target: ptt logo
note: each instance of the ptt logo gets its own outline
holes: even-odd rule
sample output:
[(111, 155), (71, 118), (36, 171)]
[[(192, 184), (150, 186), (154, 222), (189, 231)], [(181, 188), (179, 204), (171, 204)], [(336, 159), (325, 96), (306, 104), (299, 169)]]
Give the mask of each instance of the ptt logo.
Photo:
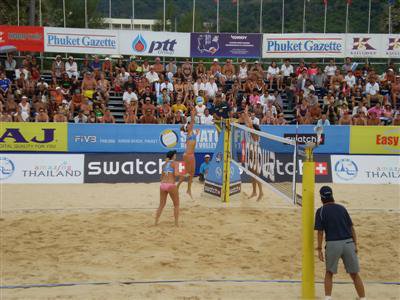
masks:
[(348, 181), (352, 180), (353, 179), (357, 176), (358, 172), (358, 167), (356, 163), (352, 160), (351, 159), (343, 158), (336, 163), (334, 167), (334, 170), (337, 176), (343, 180)]
[(353, 46), (352, 50), (377, 50), (369, 44), (369, 40), (372, 38), (353, 38)]
[(11, 177), (15, 170), (15, 167), (13, 162), (9, 159), (5, 157), (0, 157), (0, 180), (3, 180), (8, 178)]
[(145, 38), (140, 34), (138, 34), (136, 38), (133, 40), (132, 44), (132, 48), (134, 52), (139, 53), (144, 53), (146, 52), (150, 54), (155, 53), (160, 55), (165, 54), (174, 54), (174, 48), (176, 44), (177, 44), (176, 39), (171, 40), (167, 39), (163, 41), (151, 41), (150, 46), (148, 46), (148, 44)]
[(21, 133), (20, 129), (16, 128), (6, 128), (5, 131), (0, 138), (0, 143), (5, 143), (5, 140), (8, 139), (14, 140), (14, 143), (27, 143), (31, 142), (35, 143), (42, 144), (50, 143), (54, 141), (55, 131), (57, 129), (51, 128), (44, 128), (42, 129), (43, 133), (43, 137), (34, 136), (33, 138), (29, 139), (28, 139)]
[(386, 50), (391, 51), (400, 50), (400, 38), (389, 38), (389, 42), (388, 49)]

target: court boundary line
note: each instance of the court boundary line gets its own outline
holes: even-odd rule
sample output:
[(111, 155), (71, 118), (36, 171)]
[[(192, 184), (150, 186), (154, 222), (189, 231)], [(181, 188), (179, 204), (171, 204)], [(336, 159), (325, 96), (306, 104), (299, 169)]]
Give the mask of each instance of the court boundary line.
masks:
[[(132, 211), (137, 210), (155, 210), (159, 207), (75, 207), (71, 208), (27, 208), (5, 209), (0, 210), (3, 213), (37, 212), (54, 212), (59, 211), (63, 212), (86, 211), (98, 211), (115, 210), (113, 211), (130, 210)], [(236, 206), (231, 206), (227, 208), (239, 208), (243, 210), (263, 210), (274, 209), (297, 210), (301, 209), (297, 206), (283, 206), (275, 205), (273, 206), (260, 207), (254, 206), (255, 207), (249, 206), (250, 207)], [(394, 208), (347, 208), (348, 211), (375, 212), (400, 213), (400, 209)], [(202, 208), (211, 209), (217, 209), (226, 208), (226, 206), (205, 206)], [(199, 206), (182, 206), (183, 209), (193, 208)]]
[[(88, 282), (81, 282), (59, 283), (28, 284), (22, 285), (1, 285), (0, 289), (17, 289), (40, 288), (48, 288), (63, 287), (78, 286), (101, 285), (111, 285), (115, 284), (124, 285), (155, 284), (159, 284), (202, 283), (276, 283), (299, 284), (303, 281), (299, 280), (277, 280), (255, 279), (197, 279), (189, 279), (185, 280), (159, 280), (137, 281), (122, 281)], [(400, 282), (372, 281), (366, 281), (365, 284), (395, 285), (400, 285)], [(353, 284), (353, 281), (338, 281), (333, 284)], [(323, 281), (315, 281), (316, 284), (323, 284)]]

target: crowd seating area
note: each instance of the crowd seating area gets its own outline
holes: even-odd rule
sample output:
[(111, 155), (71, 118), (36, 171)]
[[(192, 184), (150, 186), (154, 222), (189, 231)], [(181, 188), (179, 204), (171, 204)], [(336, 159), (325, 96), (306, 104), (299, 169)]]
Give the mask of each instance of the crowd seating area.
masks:
[(55, 122), (102, 123), (184, 124), (190, 120), (190, 110), (195, 112), (195, 122), (199, 124), (212, 124), (222, 118), (231, 118), (243, 123), (242, 113), (247, 107), (254, 124), (283, 125), (287, 124), (354, 125), (400, 125), (400, 79), (398, 67), (390, 63), (380, 75), (369, 64), (359, 65), (348, 58), (340, 67), (332, 59), (324, 68), (315, 63), (293, 65), (288, 58), (279, 66), (274, 62), (268, 65), (255, 61), (250, 63), (243, 60), (235, 64), (229, 59), (222, 61), (215, 59), (209, 67), (202, 62), (194, 63), (188, 59), (179, 65), (172, 59), (164, 63), (158, 57), (151, 61), (135, 57), (106, 58), (88, 57), (78, 64), (72, 56), (64, 60), (59, 54), (53, 61), (51, 71), (40, 70), (37, 58), (29, 55), (18, 61), (10, 54), (0, 61), (0, 122)]

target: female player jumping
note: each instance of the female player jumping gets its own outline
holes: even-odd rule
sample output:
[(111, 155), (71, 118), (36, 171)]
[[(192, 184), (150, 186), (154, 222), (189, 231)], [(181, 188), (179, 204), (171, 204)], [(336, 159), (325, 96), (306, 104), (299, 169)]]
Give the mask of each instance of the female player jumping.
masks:
[[(254, 178), (252, 176), (252, 193), (249, 197), (249, 199), (254, 197), (257, 196), (257, 185), (259, 190), (259, 194), (256, 201), (260, 201), (263, 197), (262, 183)], [(250, 128), (255, 130), (260, 131), (260, 127), (256, 124), (253, 124), (248, 112), (248, 106), (246, 106), (243, 116), (246, 126)], [(259, 141), (259, 136), (255, 134), (251, 134), (252, 142), (254, 143), (258, 143)], [(261, 174), (258, 174), (257, 170), (257, 166), (254, 166), (254, 168), (249, 170), (252, 172), (252, 173), (259, 176)]]
[[(186, 172), (189, 176), (188, 181), (187, 194), (192, 198), (191, 188), (196, 166), (195, 155), (196, 137), (199, 132), (199, 130), (194, 131), (193, 129), (195, 121), (195, 111), (194, 107), (191, 111), (191, 117), (190, 122), (185, 125), (181, 127), (181, 131), (185, 131), (187, 135), (186, 140), (186, 150), (183, 156), (186, 168)], [(181, 176), (177, 185), (178, 189), (181, 184), (184, 180), (184, 176)]]
[(160, 189), (160, 203), (156, 213), (155, 225), (158, 225), (159, 219), (163, 210), (165, 206), (168, 195), (170, 195), (174, 206), (174, 210), (175, 226), (179, 226), (178, 222), (179, 214), (179, 195), (177, 186), (175, 184), (175, 178), (176, 170), (177, 166), (175, 162), (176, 156), (176, 151), (169, 151), (166, 156), (165, 164), (163, 165), (162, 170)]

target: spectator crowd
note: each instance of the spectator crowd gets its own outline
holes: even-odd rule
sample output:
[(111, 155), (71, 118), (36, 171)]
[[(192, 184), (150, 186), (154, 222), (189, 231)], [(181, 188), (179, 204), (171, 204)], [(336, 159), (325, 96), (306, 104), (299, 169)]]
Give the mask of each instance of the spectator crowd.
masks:
[(163, 124), (184, 124), (190, 120), (190, 111), (195, 111), (195, 122), (199, 124), (211, 124), (225, 118), (230, 118), (244, 124), (243, 113), (247, 107), (254, 124), (283, 125), (287, 124), (354, 125), (400, 125), (400, 75), (395, 65), (389, 64), (384, 71), (379, 73), (367, 63), (361, 66), (347, 58), (341, 66), (337, 65), (333, 59), (323, 66), (314, 62), (307, 65), (302, 61), (296, 66), (287, 58), (280, 66), (274, 61), (267, 65), (258, 61), (248, 62), (243, 58), (236, 66), (230, 58), (222, 62), (215, 58), (210, 65), (201, 61), (194, 63), (188, 59), (178, 65), (174, 59), (164, 62), (158, 57), (151, 61), (135, 57), (107, 57), (101, 60), (98, 56), (86, 57), (79, 63), (71, 56), (64, 60), (59, 54), (52, 63), (50, 77), (41, 69), (35, 56), (27, 55), (18, 63), (11, 53), (0, 61), (0, 122), (64, 122), (87, 123), (115, 123), (116, 119), (109, 107), (110, 95), (117, 96), (124, 107), (124, 123)]

